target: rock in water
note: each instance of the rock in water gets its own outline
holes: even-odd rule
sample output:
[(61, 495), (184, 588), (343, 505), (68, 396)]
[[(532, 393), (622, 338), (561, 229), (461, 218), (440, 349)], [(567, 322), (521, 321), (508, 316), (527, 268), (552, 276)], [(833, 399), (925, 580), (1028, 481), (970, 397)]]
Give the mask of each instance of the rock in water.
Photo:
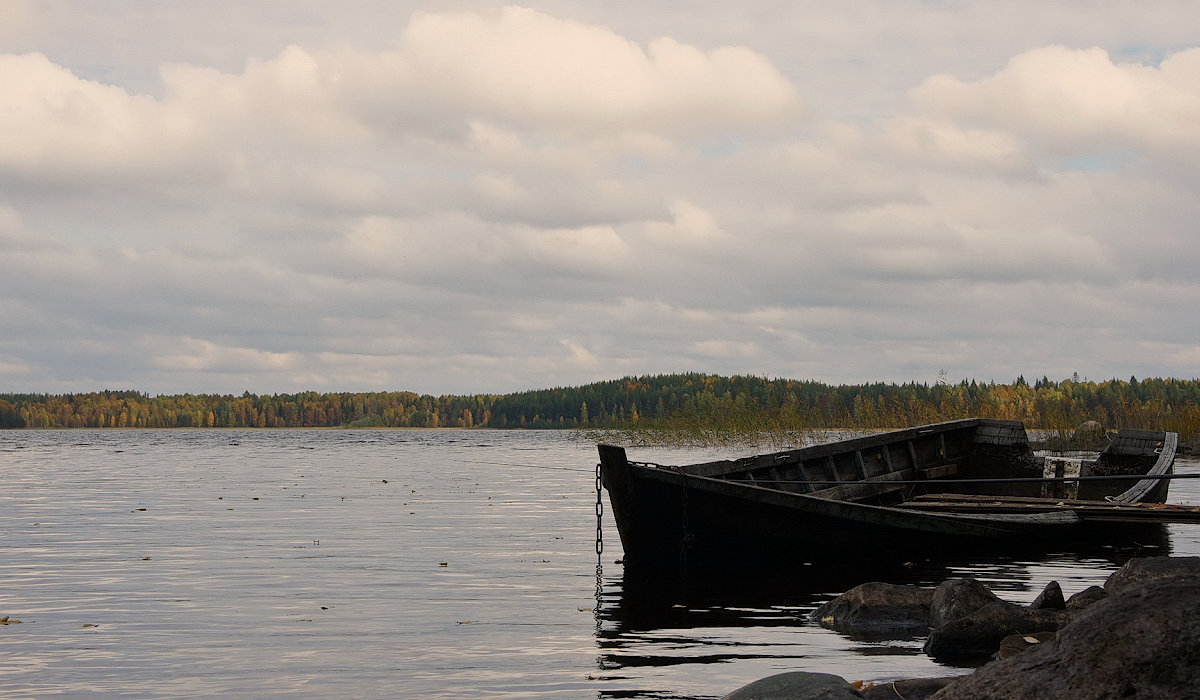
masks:
[(1172, 698), (1197, 697), (1195, 669), (1200, 668), (1200, 581), (1183, 577), (1167, 577), (1134, 585), (1093, 604), (1072, 623), (1062, 628), (1053, 640), (1032, 647), (1008, 659), (994, 662), (950, 685), (935, 696), (937, 700), (987, 700), (1035, 698), (1068, 698), (1084, 700), (1106, 698)]
[(945, 581), (935, 589), (931, 601), (929, 622), (931, 627), (937, 628), (947, 622), (965, 617), (990, 604), (1000, 602), (999, 598), (983, 584), (970, 576), (959, 579), (950, 579)]
[(1059, 610), (1037, 610), (1001, 601), (986, 606), (965, 617), (945, 623), (932, 631), (924, 646), (926, 653), (938, 660), (953, 662), (985, 659), (997, 653), (1004, 638), (1013, 634), (1029, 634), (1058, 630), (1070, 621), (1069, 613)]
[(1066, 602), (1060, 586), (1057, 581), (1051, 581), (1029, 606), (1032, 609), (1052, 609), (1061, 610), (1066, 609)]
[(933, 590), (915, 586), (872, 582), (859, 585), (819, 607), (810, 617), (822, 625), (846, 633), (875, 635), (908, 634), (925, 631), (929, 625), (929, 613)]
[(742, 687), (725, 696), (721, 700), (861, 700), (862, 695), (844, 679), (836, 675), (810, 672), (789, 672), (766, 677)]

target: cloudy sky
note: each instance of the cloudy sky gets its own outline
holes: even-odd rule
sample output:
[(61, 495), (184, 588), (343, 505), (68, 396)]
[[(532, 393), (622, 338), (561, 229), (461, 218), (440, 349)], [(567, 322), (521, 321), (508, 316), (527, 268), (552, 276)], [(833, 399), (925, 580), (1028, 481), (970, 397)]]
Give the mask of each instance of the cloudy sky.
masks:
[(695, 371), (857, 383), (1041, 377), (1200, 377), (1200, 2), (915, 0), (623, 2), (540, 0), (509, 6), (473, 0), (203, 0), (0, 0), (0, 391), (64, 392), (130, 388), (155, 393), (405, 390), (429, 393), (500, 393), (645, 374)]

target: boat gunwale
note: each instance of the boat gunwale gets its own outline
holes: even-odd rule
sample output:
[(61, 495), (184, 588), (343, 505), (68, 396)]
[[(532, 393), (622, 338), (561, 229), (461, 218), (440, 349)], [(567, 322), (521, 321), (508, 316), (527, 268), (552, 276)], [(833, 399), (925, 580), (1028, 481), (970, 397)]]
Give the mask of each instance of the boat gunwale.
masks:
[(981, 418), (967, 418), (894, 430), (770, 453), (766, 453), (729, 460), (720, 460), (670, 467), (674, 470), (683, 471), (695, 476), (715, 476), (732, 474), (741, 471), (749, 471), (766, 465), (758, 462), (771, 461), (775, 464), (789, 464), (888, 445), (934, 434), (989, 425), (1024, 428), (1022, 421), (1003, 419)]

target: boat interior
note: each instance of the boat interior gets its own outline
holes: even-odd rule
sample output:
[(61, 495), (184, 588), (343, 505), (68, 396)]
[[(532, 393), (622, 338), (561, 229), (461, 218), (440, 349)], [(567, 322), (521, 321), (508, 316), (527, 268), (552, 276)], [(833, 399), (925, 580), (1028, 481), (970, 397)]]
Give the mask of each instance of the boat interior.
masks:
[[(1175, 444), (1166, 444), (1173, 433), (1126, 430), (1116, 434), (1101, 453), (1054, 455), (1034, 453), (1022, 422), (987, 419), (967, 419), (735, 460), (706, 463), (682, 468), (686, 473), (837, 500), (878, 505), (897, 505), (955, 496), (974, 497), (1092, 500), (1119, 500), (1140, 482), (1137, 478), (1121, 479), (1112, 477), (1145, 475), (1163, 464), (1165, 449), (1173, 455)], [(1108, 477), (1093, 480), (1079, 477)]]

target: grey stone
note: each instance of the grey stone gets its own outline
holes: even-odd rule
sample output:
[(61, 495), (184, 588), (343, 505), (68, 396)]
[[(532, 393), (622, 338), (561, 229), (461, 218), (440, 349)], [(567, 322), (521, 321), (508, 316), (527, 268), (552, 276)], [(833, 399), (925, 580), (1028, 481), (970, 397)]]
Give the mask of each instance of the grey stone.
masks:
[(1066, 602), (1066, 610), (1074, 612), (1078, 612), (1105, 598), (1108, 594), (1106, 590), (1100, 586), (1091, 586), (1071, 596)]
[(744, 686), (724, 696), (723, 700), (859, 700), (863, 697), (854, 687), (841, 677), (831, 674), (808, 672), (788, 672), (767, 677)]
[(929, 613), (933, 590), (916, 586), (873, 582), (857, 586), (819, 607), (810, 617), (822, 625), (839, 631), (854, 634), (884, 635), (923, 632), (929, 628)]
[(968, 577), (960, 579), (950, 579), (945, 581), (935, 589), (930, 603), (929, 623), (931, 627), (936, 628), (950, 621), (964, 617), (988, 605), (1001, 601), (991, 590), (974, 578)]
[(1104, 585), (1105, 590), (1110, 594), (1120, 592), (1150, 580), (1177, 577), (1200, 579), (1200, 557), (1162, 557), (1133, 558), (1109, 577)]
[(1066, 609), (1066, 602), (1061, 588), (1057, 581), (1051, 581), (1046, 586), (1042, 592), (1028, 605), (1032, 609), (1052, 609), (1061, 610)]

